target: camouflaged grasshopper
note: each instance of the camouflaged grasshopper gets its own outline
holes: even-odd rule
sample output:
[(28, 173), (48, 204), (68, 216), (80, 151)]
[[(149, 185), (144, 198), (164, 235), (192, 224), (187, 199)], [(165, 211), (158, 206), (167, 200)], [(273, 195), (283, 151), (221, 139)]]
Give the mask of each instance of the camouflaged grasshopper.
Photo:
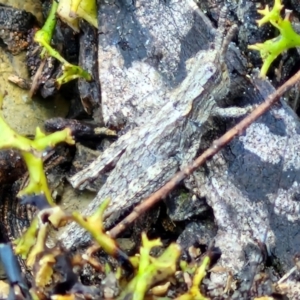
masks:
[[(104, 172), (113, 168), (107, 180), (98, 193), (95, 199), (91, 202), (83, 213), (90, 214), (108, 197), (112, 200), (105, 214), (106, 218), (111, 217), (106, 223), (114, 222), (123, 212), (128, 210), (165, 184), (176, 172), (194, 159), (201, 144), (201, 138), (207, 129), (205, 125), (211, 116), (239, 116), (245, 114), (249, 109), (223, 108), (218, 107), (218, 103), (225, 97), (228, 92), (230, 80), (225, 60), (225, 55), (230, 41), (237, 26), (232, 26), (224, 38), (225, 29), (226, 9), (222, 9), (220, 14), (219, 27), (215, 36), (214, 49), (199, 52), (186, 63), (186, 77), (179, 86), (172, 90), (165, 96), (166, 104), (157, 111), (144, 113), (143, 125), (137, 127), (122, 136), (88, 167), (71, 178), (70, 183), (76, 188), (82, 189), (90, 182)], [(90, 239), (77, 225), (71, 225), (61, 237), (67, 247), (80, 244)]]

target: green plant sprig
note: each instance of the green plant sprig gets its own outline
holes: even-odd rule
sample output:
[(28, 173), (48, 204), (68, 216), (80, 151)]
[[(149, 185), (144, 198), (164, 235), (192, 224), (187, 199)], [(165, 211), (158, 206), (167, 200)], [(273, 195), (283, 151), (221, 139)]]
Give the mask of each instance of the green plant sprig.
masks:
[(79, 212), (73, 212), (73, 217), (76, 222), (90, 233), (99, 246), (101, 246), (106, 253), (114, 256), (116, 247), (116, 243), (115, 240), (105, 233), (105, 229), (103, 223), (103, 216), (104, 212), (109, 204), (110, 199), (106, 199), (99, 207), (95, 212), (95, 213), (88, 217), (83, 217)]
[(151, 251), (153, 247), (161, 246), (162, 244), (159, 239), (149, 241), (145, 233), (142, 233), (142, 246), (140, 250), (140, 254), (137, 273), (131, 281), (126, 286), (121, 294), (117, 299), (125, 299), (129, 297), (134, 300), (143, 300), (148, 290), (153, 286), (158, 283), (168, 279), (175, 274), (176, 270), (176, 265), (180, 255), (181, 250), (178, 244), (174, 243), (170, 244), (159, 257), (156, 258), (150, 255), (150, 251)]
[(43, 49), (41, 56), (43, 57), (47, 54), (53, 57), (62, 63), (62, 69), (63, 73), (60, 77), (56, 79), (56, 83), (59, 89), (61, 85), (78, 78), (82, 78), (88, 81), (92, 79), (91, 75), (80, 67), (75, 65), (71, 64), (60, 55), (58, 51), (57, 51), (50, 45), (53, 34), (56, 24), (56, 14), (59, 4), (53, 0), (50, 12), (45, 23), (43, 27), (35, 33), (34, 39)]
[(98, 28), (97, 9), (96, 0), (60, 0), (58, 8), (58, 16), (75, 31), (78, 32), (79, 30), (79, 18), (86, 20), (90, 24), (96, 28)]
[(49, 190), (43, 167), (43, 154), (45, 150), (53, 148), (57, 143), (65, 142), (69, 144), (73, 144), (75, 143), (72, 137), (71, 130), (68, 128), (51, 134), (46, 136), (38, 127), (34, 138), (35, 139), (31, 140), (18, 134), (12, 129), (11, 129), (0, 115), (0, 149), (12, 149), (19, 150), (26, 164), (29, 174), (29, 184), (22, 190), (18, 194), (19, 197), (26, 195), (37, 194), (44, 194), (50, 205), (54, 205), (54, 203)]
[(288, 49), (300, 46), (300, 35), (295, 32), (289, 19), (289, 14), (286, 14), (284, 20), (281, 16), (280, 13), (284, 6), (282, 5), (281, 0), (274, 0), (274, 5), (271, 11), (267, 5), (264, 10), (258, 10), (258, 14), (259, 13), (265, 17), (257, 21), (259, 27), (269, 22), (276, 28), (279, 30), (280, 34), (278, 37), (268, 40), (263, 43), (259, 43), (252, 45), (248, 46), (248, 49), (256, 50), (260, 51), (260, 54), (263, 61), (263, 65), (261, 69), (260, 76), (263, 78), (265, 78), (270, 66), (275, 59), (282, 53)]
[[(78, 213), (73, 213), (72, 216), (68, 215), (58, 206), (50, 207), (40, 211), (25, 234), (19, 239), (15, 249), (17, 254), (21, 255), (23, 259), (27, 259), (26, 264), (34, 270), (34, 276), (35, 288), (33, 291), (38, 294), (39, 290), (48, 285), (54, 272), (53, 267), (55, 263), (57, 255), (61, 253), (56, 246), (50, 250), (46, 245), (46, 240), (48, 233), (48, 221), (57, 229), (65, 220), (72, 220), (77, 222), (93, 236), (106, 253), (115, 257), (115, 252), (116, 241), (104, 232), (103, 217), (104, 212), (109, 203), (109, 199), (103, 202), (95, 213), (89, 217), (85, 217)], [(114, 272), (108, 264), (105, 265), (105, 273), (108, 274), (112, 272), (114, 276), (123, 290), (115, 299), (124, 299), (129, 297), (134, 300), (141, 300), (145, 298), (150, 289), (160, 283), (168, 280), (175, 275), (181, 250), (179, 245), (175, 243), (170, 244), (158, 257), (151, 256), (151, 251), (156, 247), (162, 247), (161, 239), (149, 240), (144, 232), (142, 235), (142, 244), (139, 254), (129, 258), (134, 268), (134, 276), (129, 282), (119, 266)], [(208, 300), (201, 292), (200, 285), (207, 272), (211, 260), (209, 252), (203, 259), (199, 266), (195, 265), (188, 266), (181, 262), (181, 267), (184, 272), (188, 272), (193, 276), (192, 285), (188, 291), (175, 299), (180, 300)], [(43, 213), (49, 217), (47, 222), (44, 222)], [(159, 299), (170, 299), (168, 297)]]
[(206, 271), (211, 261), (209, 255), (206, 255), (203, 260), (202, 262), (197, 268), (194, 274), (192, 285), (189, 291), (175, 299), (178, 300), (208, 300), (208, 298), (202, 295), (201, 291), (200, 290), (200, 285), (207, 272)]

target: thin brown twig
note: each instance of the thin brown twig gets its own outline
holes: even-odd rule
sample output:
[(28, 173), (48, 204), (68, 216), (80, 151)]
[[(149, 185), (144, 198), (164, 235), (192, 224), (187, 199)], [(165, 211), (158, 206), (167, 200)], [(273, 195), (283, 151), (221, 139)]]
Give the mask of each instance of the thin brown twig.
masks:
[(29, 94), (30, 96), (30, 98), (32, 98), (36, 92), (38, 88), (38, 82), (43, 71), (44, 67), (46, 63), (46, 59), (44, 59), (40, 64), (33, 78)]
[(239, 135), (261, 116), (270, 109), (273, 104), (277, 102), (282, 95), (290, 89), (298, 82), (300, 81), (300, 70), (298, 72), (277, 89), (277, 90), (266, 98), (265, 101), (258, 106), (247, 116), (218, 139), (214, 141), (210, 147), (204, 152), (189, 166), (175, 174), (175, 176), (161, 188), (134, 208), (133, 211), (118, 224), (108, 232), (111, 237), (117, 237), (127, 226), (133, 222), (152, 206), (160, 200), (166, 197), (179, 183), (190, 175), (208, 159), (217, 153), (234, 138)]

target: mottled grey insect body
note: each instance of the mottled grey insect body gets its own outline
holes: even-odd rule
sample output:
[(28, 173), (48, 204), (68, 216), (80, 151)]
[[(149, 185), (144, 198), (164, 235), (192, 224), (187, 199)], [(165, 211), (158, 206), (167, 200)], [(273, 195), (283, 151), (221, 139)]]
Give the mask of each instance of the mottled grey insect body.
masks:
[[(204, 124), (212, 114), (217, 102), (225, 96), (229, 87), (229, 76), (223, 55), (226, 51), (222, 48), (228, 46), (228, 40), (218, 48), (208, 51), (201, 51), (186, 63), (187, 76), (177, 88), (167, 94), (168, 100), (162, 108), (155, 112), (144, 114), (145, 126), (140, 126), (125, 134), (109, 148), (93, 163), (89, 167), (73, 176), (70, 181), (75, 188), (84, 188), (87, 183), (94, 179), (107, 169), (107, 166), (114, 167), (105, 183), (94, 200), (88, 206), (83, 214), (90, 214), (99, 206), (102, 201), (109, 197), (111, 202), (105, 214), (106, 219), (111, 216), (109, 223), (119, 217), (122, 212), (127, 210), (147, 197), (166, 183), (176, 172), (180, 168), (193, 160), (199, 148), (203, 132)], [(71, 225), (65, 234), (72, 237), (65, 245), (69, 247), (75, 243), (79, 244), (90, 239), (77, 226)], [(219, 35), (223, 35), (223, 29), (221, 29)]]

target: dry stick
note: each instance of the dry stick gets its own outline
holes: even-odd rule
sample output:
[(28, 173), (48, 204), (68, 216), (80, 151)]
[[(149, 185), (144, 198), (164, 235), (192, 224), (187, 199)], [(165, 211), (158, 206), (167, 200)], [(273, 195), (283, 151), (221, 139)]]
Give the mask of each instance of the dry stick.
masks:
[(231, 129), (218, 139), (214, 141), (210, 147), (204, 152), (189, 166), (175, 174), (175, 176), (161, 188), (154, 193), (133, 209), (133, 211), (118, 224), (108, 232), (110, 236), (114, 238), (120, 234), (128, 225), (134, 221), (157, 202), (161, 199), (167, 196), (169, 192), (173, 190), (179, 183), (190, 175), (206, 161), (218, 152), (234, 138), (239, 135), (255, 121), (267, 111), (269, 110), (272, 105), (278, 101), (281, 96), (295, 85), (300, 79), (300, 70), (295, 75), (288, 80), (273, 93), (267, 97), (265, 101), (258, 106), (247, 116)]
[(38, 88), (38, 81), (40, 78), (42, 74), (43, 69), (46, 63), (46, 59), (44, 59), (41, 63), (36, 72), (33, 78), (29, 94), (30, 96), (30, 98), (32, 98)]

